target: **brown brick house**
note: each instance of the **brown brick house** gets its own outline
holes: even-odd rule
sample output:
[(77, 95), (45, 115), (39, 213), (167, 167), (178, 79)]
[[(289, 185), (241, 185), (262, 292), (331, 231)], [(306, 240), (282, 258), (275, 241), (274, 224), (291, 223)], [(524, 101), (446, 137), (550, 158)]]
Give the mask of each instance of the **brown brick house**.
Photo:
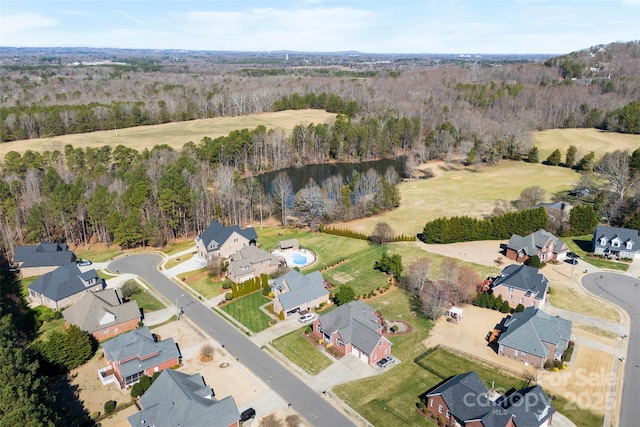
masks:
[(442, 425), (451, 426), (480, 427), (537, 427), (550, 426), (555, 409), (543, 389), (538, 385), (522, 389), (505, 396), (493, 390), (489, 390), (482, 381), (476, 372), (467, 372), (453, 377), (421, 396), (426, 406), (426, 411), (431, 415), (442, 421)]
[(525, 262), (531, 257), (536, 255), (540, 258), (541, 262), (557, 261), (561, 261), (567, 256), (568, 250), (568, 246), (552, 234), (542, 229), (523, 237), (515, 234), (511, 236), (505, 250), (505, 256), (510, 259), (520, 262)]
[(87, 292), (74, 304), (62, 312), (67, 325), (75, 325), (93, 335), (100, 342), (122, 333), (136, 329), (141, 318), (140, 310), (136, 301), (124, 302), (116, 289), (106, 289), (99, 292)]
[(542, 307), (546, 301), (546, 296), (548, 289), (548, 279), (536, 268), (525, 265), (509, 265), (503, 269), (501, 275), (495, 278), (489, 286), (489, 290), (496, 297), (501, 296), (503, 300), (508, 301), (511, 308), (516, 308), (520, 303), (526, 307)]
[(511, 315), (503, 321), (503, 332), (501, 332), (497, 341), (498, 349), (498, 354), (515, 359), (539, 368), (543, 368), (545, 363), (560, 359), (566, 349), (571, 338), (572, 328), (572, 322), (557, 316), (551, 316), (539, 309), (532, 307), (528, 307), (522, 312)]
[(342, 355), (352, 354), (370, 365), (391, 354), (391, 343), (382, 333), (384, 326), (382, 317), (370, 306), (358, 299), (338, 307), (332, 311), (319, 317), (314, 321), (312, 333), (325, 345), (329, 344)]
[(159, 341), (146, 326), (118, 336), (102, 343), (103, 354), (109, 366), (98, 371), (104, 385), (115, 380), (121, 389), (138, 382), (143, 375), (150, 376), (157, 372), (170, 368), (179, 364), (181, 356), (176, 344), (172, 338)]

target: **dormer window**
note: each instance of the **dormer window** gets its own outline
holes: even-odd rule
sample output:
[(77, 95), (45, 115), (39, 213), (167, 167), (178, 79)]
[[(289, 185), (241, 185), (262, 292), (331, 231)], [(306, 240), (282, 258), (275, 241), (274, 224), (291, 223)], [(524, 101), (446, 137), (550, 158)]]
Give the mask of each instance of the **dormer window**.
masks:
[(633, 242), (630, 240), (626, 242), (626, 249), (631, 250), (633, 246)]
[(601, 246), (605, 246), (607, 243), (607, 241), (605, 237), (602, 237), (600, 240), (600, 244)]
[(621, 243), (619, 239), (617, 238), (613, 240), (612, 239), (611, 245), (612, 247), (616, 247), (616, 248), (621, 246)]

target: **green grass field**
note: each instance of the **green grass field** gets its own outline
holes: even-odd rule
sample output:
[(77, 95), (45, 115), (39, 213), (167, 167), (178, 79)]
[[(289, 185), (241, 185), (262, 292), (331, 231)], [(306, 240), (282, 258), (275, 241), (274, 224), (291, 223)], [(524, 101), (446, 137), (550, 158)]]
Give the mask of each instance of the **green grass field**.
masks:
[(288, 134), (296, 125), (312, 123), (316, 124), (329, 122), (334, 119), (336, 115), (322, 110), (304, 109), (306, 110), (291, 110), (234, 117), (223, 117), (188, 121), (95, 132), (21, 141), (14, 141), (0, 144), (0, 159), (4, 159), (7, 152), (14, 151), (22, 153), (27, 150), (38, 151), (50, 151), (59, 150), (63, 153), (65, 145), (70, 144), (75, 147), (100, 147), (106, 145), (114, 147), (120, 144), (141, 151), (146, 148), (150, 149), (157, 145), (167, 144), (175, 149), (181, 149), (187, 142), (192, 141), (198, 144), (205, 135), (213, 139), (224, 136), (235, 130), (246, 128), (252, 130), (263, 124), (268, 129), (284, 129)]
[[(202, 274), (207, 269), (201, 269), (193, 272), (186, 273), (181, 276), (187, 279), (187, 285), (207, 299), (213, 298), (222, 292), (222, 281), (212, 281), (210, 276), (207, 274)], [(201, 276), (192, 282), (189, 278), (189, 276)]]
[[(193, 239), (188, 239), (186, 240), (182, 240), (170, 243), (161, 251), (167, 255), (171, 255), (193, 247), (194, 255), (195, 253), (195, 244)], [(183, 261), (187, 259), (186, 257), (183, 257)]]
[(163, 304), (150, 293), (141, 287), (135, 294), (131, 296), (131, 300), (135, 300), (138, 304), (138, 306), (144, 310), (144, 312), (150, 312), (160, 310), (168, 307)]
[(555, 129), (542, 131), (533, 133), (534, 145), (538, 147), (540, 161), (545, 160), (555, 149), (560, 149), (563, 162), (565, 159), (566, 151), (569, 146), (574, 145), (578, 150), (578, 161), (585, 154), (593, 150), (597, 159), (607, 152), (611, 152), (617, 150), (629, 150), (630, 153), (639, 148), (640, 148), (640, 135), (613, 133), (592, 128), (590, 129)]
[(222, 306), (223, 310), (250, 330), (256, 333), (261, 331), (269, 327), (270, 317), (259, 309), (259, 307), (269, 302), (269, 299), (262, 296), (260, 292), (255, 293), (242, 297)]
[(332, 362), (329, 358), (324, 355), (322, 350), (317, 348), (302, 336), (305, 327), (292, 332), (277, 339), (272, 342), (273, 346), (295, 364), (311, 375), (316, 375), (326, 368), (330, 366)]
[(81, 259), (87, 259), (93, 262), (105, 262), (123, 253), (123, 251), (116, 245), (106, 248), (103, 246), (98, 246), (90, 247), (87, 251), (82, 244), (74, 248), (73, 250), (77, 257)]

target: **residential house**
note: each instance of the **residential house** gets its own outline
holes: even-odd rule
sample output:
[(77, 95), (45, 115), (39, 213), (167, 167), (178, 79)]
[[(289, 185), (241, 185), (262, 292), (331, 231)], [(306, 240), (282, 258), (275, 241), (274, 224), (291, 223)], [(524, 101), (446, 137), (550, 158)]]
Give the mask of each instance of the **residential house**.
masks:
[(585, 188), (581, 188), (570, 191), (569, 194), (571, 196), (581, 198), (586, 198), (589, 194), (589, 190)]
[(124, 302), (116, 289), (106, 289), (99, 292), (87, 292), (74, 304), (62, 312), (67, 325), (75, 325), (93, 335), (97, 341), (103, 341), (119, 334), (133, 330), (137, 327), (141, 317), (140, 310), (136, 301)]
[(507, 266), (503, 269), (501, 275), (495, 278), (489, 287), (489, 291), (496, 297), (501, 296), (503, 300), (508, 301), (511, 308), (516, 308), (520, 303), (526, 307), (542, 307), (546, 301), (546, 296), (548, 289), (548, 279), (536, 268), (525, 265), (514, 265)]
[(325, 285), (324, 280), (320, 272), (316, 271), (308, 274), (303, 274), (296, 270), (291, 270), (282, 276), (273, 280), (271, 287), (274, 298), (272, 303), (274, 312), (279, 313), (283, 311), (287, 317), (294, 313), (303, 312), (320, 305), (329, 301), (329, 293)]
[(104, 280), (100, 278), (94, 268), (82, 273), (75, 263), (71, 263), (58, 267), (53, 271), (47, 273), (37, 279), (28, 286), (29, 298), (34, 304), (43, 305), (55, 310), (59, 310), (74, 303), (82, 297), (86, 292), (93, 291), (99, 291), (105, 288), (106, 284)]
[(169, 369), (163, 371), (139, 400), (140, 411), (128, 417), (129, 425), (135, 427), (238, 427), (240, 416), (239, 411), (232, 396), (228, 396), (220, 400), (216, 400), (213, 389), (207, 385), (200, 373), (191, 375)]
[(566, 349), (571, 338), (572, 328), (572, 322), (557, 316), (551, 316), (539, 309), (532, 307), (528, 307), (522, 312), (514, 313), (503, 322), (504, 331), (500, 333), (497, 341), (498, 347), (498, 354), (519, 360), (541, 369), (546, 362), (552, 362), (560, 359)]
[(528, 387), (514, 392), (506, 396), (487, 388), (476, 372), (467, 372), (453, 377), (421, 396), (426, 405), (426, 411), (443, 422), (439, 425), (452, 426), (479, 427), (536, 427), (551, 426), (555, 409), (552, 405), (550, 399), (539, 385)]
[(180, 363), (181, 355), (176, 344), (172, 338), (159, 341), (146, 326), (120, 335), (102, 343), (103, 354), (108, 363), (107, 367), (100, 370), (99, 375), (104, 385), (114, 380), (119, 384), (120, 388), (124, 388), (138, 381), (142, 375), (151, 376), (156, 372), (175, 366)]
[(39, 245), (33, 246), (19, 246), (15, 248), (13, 257), (14, 265), (20, 269), (20, 273), (22, 277), (28, 277), (39, 276), (52, 271), (61, 266), (76, 262), (76, 255), (69, 249), (68, 244), (42, 241)]
[(341, 355), (352, 354), (370, 365), (391, 354), (391, 342), (383, 336), (384, 322), (381, 316), (370, 306), (360, 300), (356, 300), (340, 306), (316, 319), (313, 325), (312, 334), (326, 345), (330, 344)]
[(525, 262), (531, 257), (537, 255), (542, 262), (557, 261), (561, 261), (567, 256), (568, 250), (568, 246), (552, 234), (542, 229), (523, 237), (516, 234), (512, 235), (506, 247), (505, 254), (507, 258), (512, 259), (518, 262)]
[(540, 203), (533, 206), (535, 208), (543, 207), (547, 213), (548, 217), (552, 220), (559, 223), (568, 221), (570, 212), (573, 207), (574, 206), (563, 201), (558, 201), (556, 202)]
[(637, 231), (639, 230), (598, 225), (593, 236), (593, 251), (594, 255), (603, 255), (611, 258), (626, 259), (640, 258), (640, 238)]
[(226, 259), (237, 252), (245, 246), (256, 245), (257, 235), (254, 228), (250, 227), (242, 229), (237, 225), (229, 226), (225, 226), (214, 220), (205, 231), (196, 237), (197, 254), (204, 260), (209, 261), (215, 257)]
[(227, 273), (228, 278), (235, 283), (241, 283), (246, 281), (255, 277), (259, 277), (263, 274), (271, 274), (277, 271), (280, 266), (287, 263), (284, 258), (271, 254), (255, 246), (245, 246), (232, 256), (229, 261), (229, 267)]

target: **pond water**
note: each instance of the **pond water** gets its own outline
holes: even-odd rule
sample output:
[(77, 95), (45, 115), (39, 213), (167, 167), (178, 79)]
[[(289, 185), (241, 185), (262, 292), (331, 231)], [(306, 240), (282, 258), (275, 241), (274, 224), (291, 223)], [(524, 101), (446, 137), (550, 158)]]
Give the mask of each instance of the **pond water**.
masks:
[(322, 185), (322, 181), (331, 176), (339, 174), (345, 179), (355, 171), (359, 173), (364, 173), (371, 168), (377, 171), (380, 175), (384, 175), (389, 166), (394, 167), (397, 173), (402, 177), (406, 175), (405, 168), (406, 156), (401, 156), (394, 159), (385, 159), (373, 161), (354, 163), (319, 164), (309, 165), (297, 168), (289, 168), (261, 174), (255, 177), (266, 191), (272, 193), (272, 182), (280, 172), (286, 173), (292, 182), (293, 192), (296, 193), (308, 183), (310, 178), (314, 179), (318, 185)]

